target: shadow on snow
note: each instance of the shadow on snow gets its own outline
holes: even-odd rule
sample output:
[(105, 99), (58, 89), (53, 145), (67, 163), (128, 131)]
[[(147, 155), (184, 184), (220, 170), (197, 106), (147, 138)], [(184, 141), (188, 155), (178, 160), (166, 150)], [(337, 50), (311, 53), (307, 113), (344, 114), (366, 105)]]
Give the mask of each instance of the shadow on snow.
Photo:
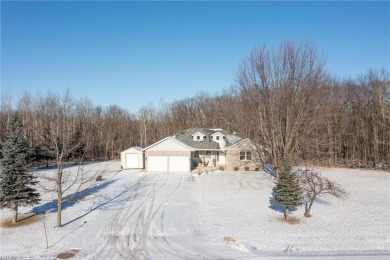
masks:
[(85, 213), (63, 224), (62, 226), (65, 226), (74, 222), (84, 217), (90, 213), (98, 209), (107, 210), (111, 210), (122, 207), (125, 202), (129, 201), (133, 195), (133, 191), (135, 187), (135, 183), (131, 184), (130, 184), (122, 186), (123, 190), (115, 194), (105, 195), (107, 196), (101, 196), (98, 200), (94, 200), (92, 205), (89, 207)]
[(266, 164), (263, 169), (265, 172), (274, 177), (276, 177), (276, 170), (274, 166), (269, 164)]
[[(83, 190), (75, 194), (71, 194), (66, 196), (63, 198), (62, 209), (63, 210), (72, 206), (81, 200), (103, 189), (112, 184), (116, 180), (110, 180), (112, 181), (107, 181), (100, 184), (101, 185), (96, 185)], [(47, 212), (57, 212), (57, 200), (53, 200), (42, 205), (34, 207), (31, 211), (37, 214), (43, 214)]]
[[(74, 222), (84, 217), (90, 213), (98, 209), (107, 210), (111, 210), (122, 207), (124, 203), (128, 201), (132, 197), (132, 193), (137, 183), (130, 183), (132, 184), (123, 185), (120, 190), (113, 193), (107, 194), (99, 194), (98, 196), (90, 198), (93, 202), (86, 210), (86, 212), (61, 225), (65, 226)], [(62, 209), (64, 210), (75, 205), (77, 203), (89, 196), (90, 196), (104, 189), (116, 181), (117, 180), (112, 180), (101, 183), (100, 185), (93, 186), (86, 189), (75, 194), (71, 194), (63, 198)], [(52, 201), (44, 204), (33, 208), (32, 211), (36, 214), (43, 214), (47, 212), (57, 212), (57, 199)], [(148, 184), (142, 188), (147, 189)]]
[[(285, 207), (282, 206), (273, 202), (273, 198), (272, 195), (269, 199), (270, 206), (268, 207), (275, 211), (283, 213), (285, 213)], [(298, 209), (295, 208), (289, 208), (289, 212), (292, 213)]]

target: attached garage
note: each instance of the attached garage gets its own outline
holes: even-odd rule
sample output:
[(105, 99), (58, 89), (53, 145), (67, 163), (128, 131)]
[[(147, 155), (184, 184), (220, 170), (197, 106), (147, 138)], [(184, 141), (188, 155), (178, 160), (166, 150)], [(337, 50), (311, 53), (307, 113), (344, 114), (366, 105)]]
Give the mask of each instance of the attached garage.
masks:
[(190, 157), (186, 156), (148, 156), (147, 159), (147, 171), (171, 172), (186, 172), (190, 171)]
[(145, 155), (145, 161), (146, 171), (161, 172), (187, 172), (191, 171), (191, 153), (194, 149), (185, 145), (178, 140), (172, 137), (168, 137), (144, 149)]
[(144, 168), (144, 155), (141, 147), (132, 147), (128, 149), (121, 152), (121, 163), (122, 169), (140, 169)]
[(150, 171), (164, 171), (162, 172), (168, 171), (168, 157), (166, 156), (148, 156), (147, 159), (147, 170)]
[(188, 172), (190, 169), (190, 157), (186, 156), (169, 156), (168, 159), (168, 171), (173, 172)]

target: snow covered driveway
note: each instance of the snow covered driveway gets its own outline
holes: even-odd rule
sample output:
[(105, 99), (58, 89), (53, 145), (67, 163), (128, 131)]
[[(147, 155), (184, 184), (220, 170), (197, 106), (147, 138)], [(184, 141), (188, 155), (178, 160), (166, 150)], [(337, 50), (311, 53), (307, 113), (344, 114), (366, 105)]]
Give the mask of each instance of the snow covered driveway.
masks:
[[(49, 245), (47, 250), (42, 221), (13, 229), (1, 228), (1, 258), (47, 259), (55, 257), (59, 253), (72, 249), (80, 250), (74, 258), (79, 259), (240, 259), (283, 258), (290, 256), (313, 258), (386, 259), (390, 254), (390, 174), (386, 173), (339, 169), (325, 169), (321, 171), (325, 176), (342, 184), (349, 194), (349, 198), (345, 200), (330, 198), (314, 205), (312, 210), (313, 218), (303, 218), (303, 207), (292, 213), (300, 223), (292, 225), (281, 221), (282, 213), (276, 208), (271, 208), (269, 202), (273, 181), (270, 176), (262, 172), (215, 172), (199, 176), (186, 173), (145, 173), (138, 171), (117, 171), (118, 163), (110, 166), (112, 170), (88, 193), (63, 211), (63, 228), (55, 228), (55, 212), (50, 212), (45, 214)], [(11, 216), (10, 212), (2, 209), (1, 216), (2, 220)], [(44, 201), (50, 201), (52, 195), (46, 193)], [(25, 208), (25, 213), (31, 209)]]

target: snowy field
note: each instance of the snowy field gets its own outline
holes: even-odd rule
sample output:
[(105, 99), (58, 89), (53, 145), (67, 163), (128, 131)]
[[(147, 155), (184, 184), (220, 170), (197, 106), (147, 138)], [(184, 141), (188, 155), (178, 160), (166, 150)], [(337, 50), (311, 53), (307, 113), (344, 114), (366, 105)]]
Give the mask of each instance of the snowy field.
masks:
[[(216, 172), (200, 175), (185, 173), (144, 173), (140, 171), (120, 171), (119, 162), (88, 164), (92, 171), (100, 169), (106, 169), (102, 182), (98, 182), (80, 194), (77, 199), (64, 204), (63, 217), (63, 227), (55, 229), (56, 213), (54, 204), (55, 194), (45, 193), (41, 204), (33, 208), (20, 208), (21, 214), (31, 215), (30, 211), (38, 213), (46, 210), (45, 219), (49, 247), (46, 246), (44, 223), (41, 215), (34, 216), (37, 220), (31, 224), (14, 228), (1, 227), (0, 259), (55, 259), (58, 254), (75, 249), (74, 259), (282, 259), (289, 257), (312, 259), (388, 259), (390, 255), (390, 174), (385, 172), (341, 169), (318, 169), (325, 176), (341, 184), (349, 194), (348, 199), (342, 200), (330, 197), (313, 206), (311, 219), (303, 217), (303, 206), (291, 214), (299, 223), (291, 224), (282, 221), (283, 215), (277, 208), (270, 207), (269, 199), (274, 180), (265, 172)], [(12, 213), (7, 210), (0, 210), (2, 223), (11, 217)], [(69, 167), (66, 171), (76, 171), (76, 167)]]

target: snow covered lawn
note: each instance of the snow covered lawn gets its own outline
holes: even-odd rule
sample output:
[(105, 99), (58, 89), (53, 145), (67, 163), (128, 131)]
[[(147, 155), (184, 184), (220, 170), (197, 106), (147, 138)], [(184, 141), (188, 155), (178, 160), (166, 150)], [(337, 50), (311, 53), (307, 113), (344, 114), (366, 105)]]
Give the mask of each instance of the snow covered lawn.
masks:
[[(324, 176), (341, 184), (350, 195), (345, 201), (331, 197), (313, 206), (311, 219), (303, 217), (303, 206), (291, 214), (300, 222), (292, 225), (282, 221), (283, 215), (277, 208), (271, 208), (269, 202), (273, 181), (269, 175), (263, 172), (215, 172), (199, 176), (186, 173), (145, 173), (141, 171), (119, 171), (120, 166), (118, 162), (89, 164), (89, 167), (102, 167), (108, 169), (101, 182), (97, 182), (80, 195), (78, 200), (68, 204), (63, 211), (63, 228), (55, 228), (56, 212), (52, 207), (55, 194), (45, 194), (41, 205), (34, 208), (22, 208), (21, 212), (49, 210), (45, 215), (49, 248), (46, 248), (45, 234), (42, 218), (32, 224), (15, 228), (1, 228), (0, 259), (12, 258), (41, 259), (54, 258), (60, 253), (75, 249), (75, 259), (238, 259), (283, 258), (291, 256), (314, 258), (328, 257), (365, 258), (386, 259), (390, 254), (390, 173), (342, 169), (319, 169)], [(1, 222), (11, 217), (9, 210), (1, 210)]]

